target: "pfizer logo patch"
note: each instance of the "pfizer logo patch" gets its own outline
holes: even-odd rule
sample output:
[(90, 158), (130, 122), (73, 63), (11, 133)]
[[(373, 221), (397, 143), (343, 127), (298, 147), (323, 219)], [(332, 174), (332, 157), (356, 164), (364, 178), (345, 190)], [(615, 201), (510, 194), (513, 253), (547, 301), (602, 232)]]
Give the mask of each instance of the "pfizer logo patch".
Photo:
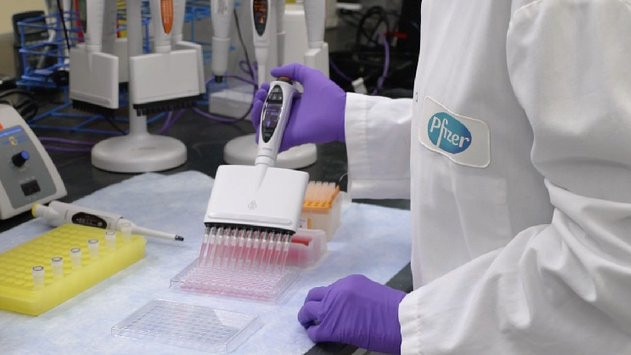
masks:
[(465, 125), (449, 114), (444, 112), (438, 112), (429, 119), (427, 130), (430, 141), (437, 147), (442, 150), (452, 154), (457, 154), (463, 152), (471, 145), (472, 141), (471, 133)]
[(420, 123), (417, 127), (418, 137), (423, 146), (430, 150), (441, 154), (458, 164), (471, 167), (484, 168), (490, 164), (490, 131), (485, 121), (456, 113), (446, 107), (430, 97), (426, 97), (423, 101)]

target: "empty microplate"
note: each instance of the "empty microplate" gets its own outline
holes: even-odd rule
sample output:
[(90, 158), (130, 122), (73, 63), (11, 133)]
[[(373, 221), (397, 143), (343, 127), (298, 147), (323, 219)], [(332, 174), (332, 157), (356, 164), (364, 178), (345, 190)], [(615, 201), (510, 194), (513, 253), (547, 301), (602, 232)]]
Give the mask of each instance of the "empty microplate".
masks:
[(218, 353), (224, 353), (233, 351), (262, 326), (257, 316), (224, 310), (163, 300), (153, 300), (132, 314), (112, 328), (112, 335), (150, 341), (207, 352)]
[(244, 270), (232, 268), (222, 268), (202, 266), (197, 259), (171, 279), (170, 287), (187, 292), (201, 294), (225, 296), (274, 303), (282, 303), (286, 298), (288, 289), (297, 279), (299, 274), (297, 268), (289, 267), (257, 270), (253, 269)]

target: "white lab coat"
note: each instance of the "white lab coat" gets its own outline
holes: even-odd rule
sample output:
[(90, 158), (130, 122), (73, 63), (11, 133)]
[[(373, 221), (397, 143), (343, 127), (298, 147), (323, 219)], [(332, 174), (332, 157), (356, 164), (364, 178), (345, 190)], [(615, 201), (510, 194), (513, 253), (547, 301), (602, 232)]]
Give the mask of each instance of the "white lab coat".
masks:
[(391, 99), (347, 94), (346, 131), (351, 196), (367, 198), (410, 197), (413, 232), (412, 268), (416, 290), (406, 296), (399, 308), (404, 354), (631, 354), (631, 0), (528, 0), (516, 1), (478, 0), (427, 0), (422, 3), (421, 51), (413, 99)]

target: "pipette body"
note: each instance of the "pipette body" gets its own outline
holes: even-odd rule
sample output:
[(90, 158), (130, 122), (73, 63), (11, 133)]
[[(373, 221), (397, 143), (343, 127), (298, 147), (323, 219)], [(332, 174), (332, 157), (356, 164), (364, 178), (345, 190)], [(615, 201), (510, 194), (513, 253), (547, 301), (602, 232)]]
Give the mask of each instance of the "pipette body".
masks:
[(149, 237), (153, 237), (170, 240), (183, 241), (183, 237), (178, 235), (150, 229), (138, 226), (119, 215), (101, 211), (86, 208), (81, 206), (65, 203), (58, 201), (51, 201), (48, 206), (39, 204), (35, 204), (32, 209), (33, 216), (42, 218), (52, 226), (59, 226), (63, 224), (76, 224), (105, 229), (121, 231), (127, 231)]

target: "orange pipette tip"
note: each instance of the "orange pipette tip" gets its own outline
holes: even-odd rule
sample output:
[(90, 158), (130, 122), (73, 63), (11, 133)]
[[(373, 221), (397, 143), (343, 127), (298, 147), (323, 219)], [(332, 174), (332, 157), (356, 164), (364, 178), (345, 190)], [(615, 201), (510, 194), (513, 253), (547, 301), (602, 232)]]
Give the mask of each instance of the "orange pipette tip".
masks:
[(174, 7), (173, 0), (161, 0), (161, 13), (163, 28), (165, 33), (167, 34), (171, 33), (173, 25), (174, 19)]

